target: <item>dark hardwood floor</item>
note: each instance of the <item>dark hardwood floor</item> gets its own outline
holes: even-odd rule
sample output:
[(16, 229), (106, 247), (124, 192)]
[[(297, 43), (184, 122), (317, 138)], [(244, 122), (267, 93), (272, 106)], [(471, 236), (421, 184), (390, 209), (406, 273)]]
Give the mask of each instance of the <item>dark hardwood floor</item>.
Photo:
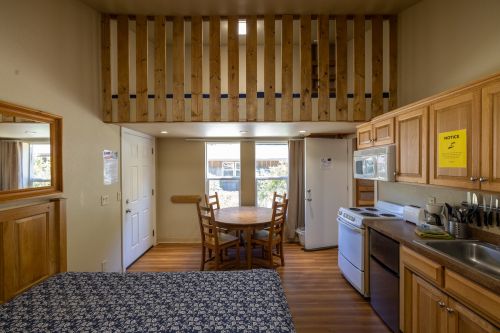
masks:
[[(304, 252), (298, 244), (285, 244), (285, 266), (278, 268), (297, 332), (389, 332), (389, 330), (374, 312), (367, 301), (356, 292), (342, 276), (337, 266), (338, 249), (333, 249), (311, 252)], [(186, 271), (199, 270), (200, 258), (200, 246), (191, 244), (160, 244), (150, 250), (130, 267), (127, 271)]]

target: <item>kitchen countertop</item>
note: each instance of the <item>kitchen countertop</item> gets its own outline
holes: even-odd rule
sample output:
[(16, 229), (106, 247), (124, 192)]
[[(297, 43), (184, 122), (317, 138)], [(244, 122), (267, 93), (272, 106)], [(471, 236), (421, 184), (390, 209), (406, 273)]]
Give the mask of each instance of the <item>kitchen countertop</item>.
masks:
[(415, 234), (414, 230), (416, 226), (413, 224), (399, 220), (382, 221), (370, 220), (363, 221), (364, 225), (377, 231), (397, 241), (401, 244), (447, 268), (457, 273), (498, 294), (500, 294), (500, 280), (471, 268), (467, 265), (448, 258), (445, 256), (423, 247), (413, 241), (422, 239)]

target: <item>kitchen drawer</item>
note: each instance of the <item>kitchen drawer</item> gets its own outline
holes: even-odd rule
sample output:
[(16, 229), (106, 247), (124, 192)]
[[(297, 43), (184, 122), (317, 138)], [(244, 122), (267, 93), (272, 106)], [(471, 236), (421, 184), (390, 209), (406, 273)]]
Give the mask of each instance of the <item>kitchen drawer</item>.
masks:
[(469, 306), (490, 318), (496, 325), (500, 325), (500, 296), (486, 289), (450, 270), (446, 269), (444, 276), (444, 287), (446, 291)]
[(401, 259), (404, 265), (423, 277), (441, 287), (443, 283), (443, 267), (431, 260), (426, 258), (425, 257), (406, 247), (402, 246), (401, 249)]

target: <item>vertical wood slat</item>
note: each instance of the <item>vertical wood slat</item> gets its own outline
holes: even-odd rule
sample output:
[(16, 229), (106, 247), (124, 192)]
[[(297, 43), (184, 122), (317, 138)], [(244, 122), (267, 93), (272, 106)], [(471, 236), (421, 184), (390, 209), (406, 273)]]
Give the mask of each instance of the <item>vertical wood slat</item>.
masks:
[(264, 121), (276, 121), (275, 88), (275, 19), (274, 15), (266, 15), (264, 18), (264, 31), (265, 35), (264, 46)]
[(312, 120), (312, 101), (311, 97), (312, 87), (312, 77), (311, 73), (312, 69), (311, 50), (311, 15), (302, 15), (300, 19), (300, 68), (301, 74), (300, 109), (300, 121), (308, 121)]
[(281, 121), (293, 121), (293, 15), (283, 15), (282, 19), (282, 84), (281, 111)]
[(129, 24), (127, 15), (119, 15), (117, 19), (117, 41), (118, 73), (118, 122), (130, 122), (130, 107), (129, 84)]
[(102, 94), (103, 122), (112, 122), (112, 103), (111, 80), (111, 50), (110, 52), (111, 43), (110, 16), (107, 14), (102, 14), (101, 19), (101, 63), (102, 85)]
[(397, 39), (398, 39), (397, 34), (398, 29), (397, 25), (397, 16), (395, 15), (390, 17), (389, 22), (390, 31), (389, 34), (389, 62), (390, 66), (389, 71), (389, 111), (393, 110), (397, 108), (397, 71), (398, 65), (397, 61), (398, 55), (397, 48), (398, 50)]
[(330, 63), (329, 59), (330, 57), (329, 53), (330, 49), (329, 44), (329, 15), (320, 15), (318, 19), (318, 79), (319, 83), (318, 90), (318, 120), (323, 121), (330, 121), (330, 96), (329, 98), (330, 90), (330, 79), (329, 70)]
[(234, 122), (239, 121), (239, 48), (238, 25), (238, 16), (230, 16), (228, 19), (228, 121)]
[(361, 121), (365, 120), (366, 101), (365, 100), (365, 19), (364, 15), (357, 15), (354, 19), (354, 90), (353, 113), (353, 121)]
[(257, 121), (257, 20), (256, 16), (248, 16), (246, 22), (247, 27), (246, 42), (246, 117), (247, 121)]
[(148, 122), (148, 25), (146, 16), (137, 16), (136, 19), (136, 121), (143, 122)]
[(346, 16), (338, 16), (336, 19), (336, 69), (337, 72), (336, 77), (336, 121), (347, 121), (348, 119), (347, 87), (347, 21)]
[(203, 121), (203, 84), (202, 86), (203, 70), (202, 66), (203, 58), (203, 39), (202, 16), (196, 16), (191, 18), (191, 121)]
[(184, 51), (185, 42), (184, 35), (184, 18), (181, 16), (176, 16), (173, 20), (173, 108), (173, 121), (184, 121), (185, 117), (184, 83), (185, 80), (184, 75), (185, 70), (184, 61), (185, 52)]
[(165, 80), (166, 72), (166, 43), (165, 22), (165, 18), (162, 16), (155, 16), (155, 30), (154, 34), (155, 46), (155, 61), (154, 78), (155, 84), (154, 89), (155, 93), (154, 108), (154, 121), (166, 121), (166, 84)]
[(374, 16), (372, 19), (372, 93), (371, 91), (372, 118), (383, 113), (383, 21), (381, 16)]
[(221, 68), (220, 45), (220, 16), (211, 16), (209, 23), (210, 24), (209, 29), (210, 42), (209, 51), (209, 58), (210, 92), (209, 115), (210, 121), (221, 121), (221, 101), (220, 97), (221, 89)]

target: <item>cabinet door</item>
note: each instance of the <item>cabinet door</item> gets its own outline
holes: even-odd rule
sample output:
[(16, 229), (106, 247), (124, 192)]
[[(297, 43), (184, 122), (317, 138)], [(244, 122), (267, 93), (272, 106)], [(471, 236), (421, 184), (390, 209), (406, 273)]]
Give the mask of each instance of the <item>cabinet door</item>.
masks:
[(491, 191), (495, 191), (500, 192), (500, 82), (495, 82), (482, 89), (482, 136), (481, 145), (482, 149), (481, 160), (481, 189)]
[(491, 324), (470, 310), (460, 303), (456, 301), (449, 297), (449, 300), (447, 309), (448, 321), (448, 333), (498, 333), (499, 331)]
[(370, 147), (372, 147), (373, 143), (372, 142), (372, 127), (371, 123), (367, 123), (357, 129), (357, 145), (358, 149), (362, 149)]
[(419, 183), (427, 183), (427, 168), (428, 126), (428, 108), (424, 107), (407, 112), (397, 116), (395, 120), (396, 134), (396, 181)]
[(447, 328), (447, 311), (446, 313), (447, 296), (414, 274), (412, 285), (412, 333), (439, 333), (446, 332)]
[[(480, 90), (475, 90), (451, 97), (431, 105), (430, 110), (430, 156), (429, 183), (439, 185), (473, 189), (479, 189), (480, 185), (479, 181), (480, 137)], [(465, 152), (466, 154), (465, 164), (462, 168), (459, 163), (457, 167), (443, 167), (444, 163), (452, 159), (448, 158), (455, 155), (447, 154), (446, 159), (440, 158), (440, 154), (445, 154), (445, 151), (440, 152), (439, 145), (440, 147), (439, 137), (440, 133), (451, 132), (451, 131), (465, 130), (466, 136)], [(451, 141), (448, 149), (452, 148), (455, 142)]]
[(378, 121), (373, 123), (372, 127), (373, 145), (376, 146), (385, 145), (394, 143), (394, 118)]

